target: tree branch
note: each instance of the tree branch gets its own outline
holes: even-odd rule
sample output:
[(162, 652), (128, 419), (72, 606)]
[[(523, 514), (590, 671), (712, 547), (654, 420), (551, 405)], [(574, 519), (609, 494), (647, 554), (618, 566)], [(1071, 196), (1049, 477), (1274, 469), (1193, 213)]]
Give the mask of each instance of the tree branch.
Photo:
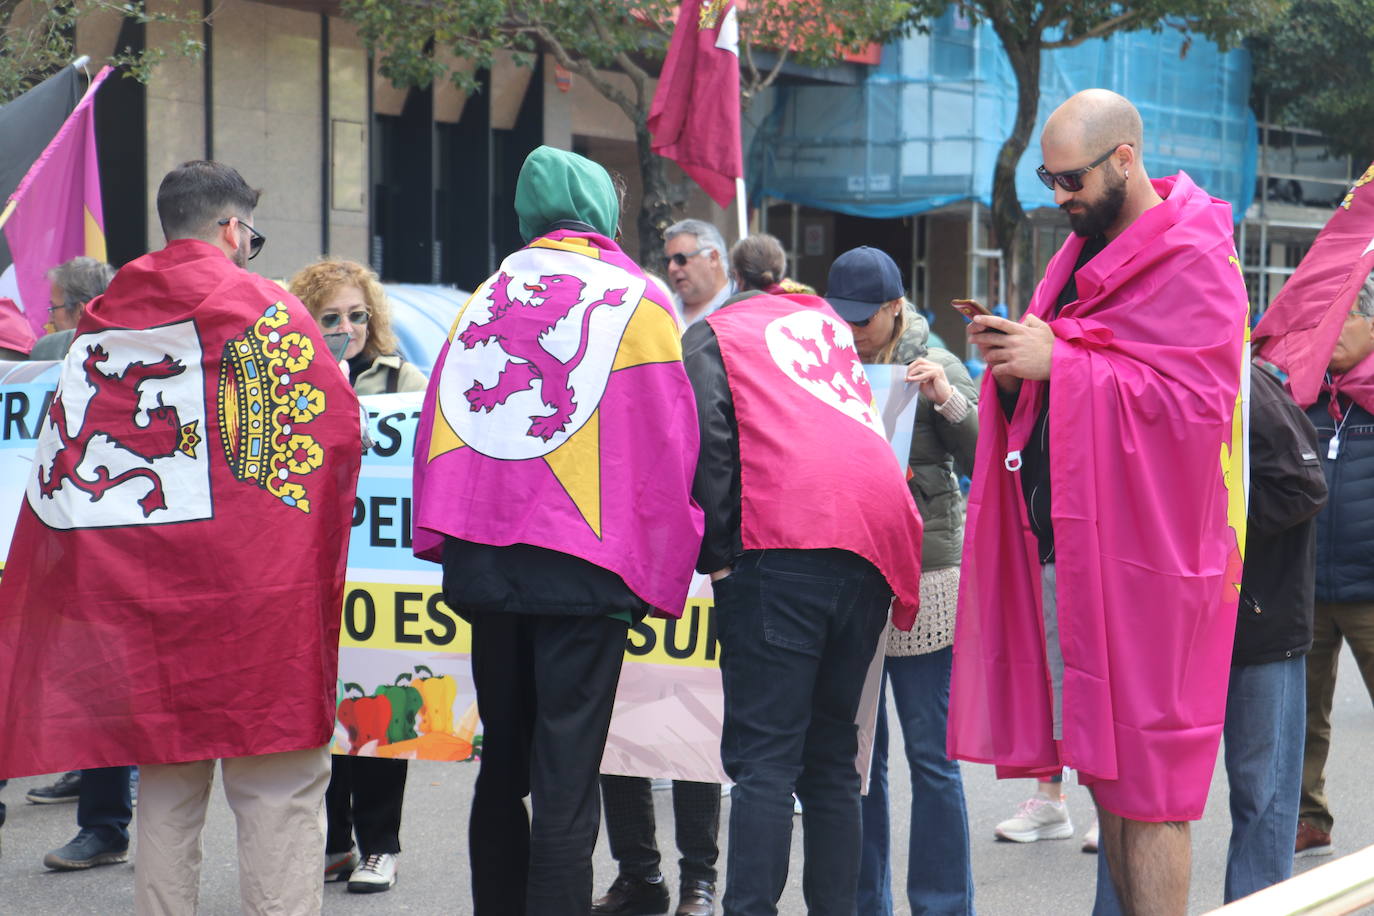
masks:
[(643, 106), (639, 105), (612, 83), (604, 78), (589, 61), (573, 58), (546, 26), (531, 26), (547, 49), (563, 67), (584, 77), (598, 92), (618, 106), (636, 123), (646, 114), (643, 110)]
[(1041, 47), (1048, 50), (1075, 47), (1093, 38), (1103, 37), (1128, 27), (1131, 23), (1141, 21), (1144, 17), (1140, 11), (1133, 11), (1119, 15), (1103, 22), (1074, 38), (1051, 41), (1045, 41)]

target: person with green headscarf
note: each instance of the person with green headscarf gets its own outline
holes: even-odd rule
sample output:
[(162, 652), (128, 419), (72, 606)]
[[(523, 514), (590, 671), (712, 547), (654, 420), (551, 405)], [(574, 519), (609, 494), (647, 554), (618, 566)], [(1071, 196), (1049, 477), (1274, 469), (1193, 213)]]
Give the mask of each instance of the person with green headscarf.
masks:
[(574, 153), (542, 146), (530, 153), (518, 178), (514, 205), (526, 246), (504, 258), (499, 270), (476, 290), (453, 328), (435, 367), (417, 438), (414, 483), (415, 553), (442, 564), (444, 602), (471, 625), (471, 664), (483, 726), (481, 763), (471, 808), (470, 855), (474, 912), (556, 916), (589, 913), (592, 896), (592, 860), (600, 819), (597, 778), (606, 743), (629, 628), (650, 612), (681, 616), (701, 531), (701, 514), (690, 495), (698, 445), (697, 420), (672, 304), (615, 243), (621, 201), (604, 168)]

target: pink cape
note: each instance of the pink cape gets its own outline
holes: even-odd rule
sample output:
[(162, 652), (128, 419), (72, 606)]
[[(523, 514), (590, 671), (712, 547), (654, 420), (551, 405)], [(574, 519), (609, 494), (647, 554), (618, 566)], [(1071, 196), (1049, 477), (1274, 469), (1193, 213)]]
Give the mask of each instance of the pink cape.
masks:
[[(984, 379), (977, 458), (970, 501), (952, 675), (948, 743), (950, 757), (997, 764), (1000, 778), (1057, 772), (1061, 765), (1073, 766), (1108, 811), (1144, 822), (1201, 818), (1221, 735), (1240, 574), (1237, 524), (1243, 529), (1243, 501), (1228, 490), (1223, 471), (1243, 433), (1235, 424), (1248, 302), (1233, 247), (1230, 207), (1207, 196), (1183, 173), (1154, 183), (1164, 202), (1148, 211), (1077, 273), (1079, 299), (1065, 306), (1051, 326), (1056, 336), (1050, 391), (1050, 449), (1060, 632), (1065, 663), (1063, 742), (1053, 741), (1036, 546), (1029, 530), (1018, 476), (1003, 467), (1009, 453), (1023, 445), (1043, 397), (1044, 383), (1025, 382), (1010, 425), (1004, 417), (991, 374)], [(1050, 262), (1029, 311), (1047, 317), (1071, 273), (1085, 240), (1072, 235)]]
[(84, 311), (64, 363), (56, 397), (42, 422), (34, 465), (0, 584), (0, 778), (115, 765), (172, 763), (293, 751), (326, 745), (334, 725), (338, 644), (350, 523), (361, 457), (358, 401), (305, 306), (272, 282), (235, 267), (221, 251), (202, 241), (181, 239), (129, 263)]
[(690, 497), (698, 450), (695, 400), (681, 361), (680, 333), (673, 310), (635, 264), (608, 238), (559, 230), (506, 257), (498, 273), (483, 283), (460, 313), (432, 373), (419, 426), (414, 461), (415, 555), (438, 562), (445, 536), (499, 547), (522, 543), (570, 554), (618, 574), (632, 591), (663, 616), (681, 617), (702, 535), (702, 513)]
[[(1257, 354), (1275, 364), (1288, 374), (1288, 386), (1296, 401), (1305, 408), (1313, 404), (1324, 389), (1348, 396), (1368, 411), (1374, 411), (1374, 360), (1368, 359), (1348, 371), (1325, 381), (1329, 361), (1349, 311), (1354, 307), (1360, 289), (1374, 265), (1374, 187), (1367, 187), (1374, 178), (1374, 165), (1370, 166), (1332, 215), (1303, 260), (1264, 315), (1254, 331)], [(1331, 413), (1339, 419), (1340, 409), (1336, 397), (1331, 400)]]
[[(1317, 400), (1329, 362), (1346, 317), (1374, 263), (1374, 187), (1369, 186), (1374, 177), (1372, 164), (1337, 208), (1290, 279), (1285, 284), (1255, 328), (1254, 339), (1257, 355), (1272, 362), (1288, 374), (1288, 387), (1295, 400), (1305, 409)], [(1374, 386), (1359, 380), (1361, 367), (1356, 367), (1335, 385), (1357, 399), (1367, 410), (1374, 410)]]
[(734, 405), (739, 434), (742, 544), (745, 549), (843, 549), (866, 558), (884, 575), (897, 598), (892, 617), (899, 629), (910, 630), (919, 605), (922, 523), (901, 468), (894, 460), (848, 327), (819, 297), (756, 295), (724, 307), (705, 318), (717, 335)]

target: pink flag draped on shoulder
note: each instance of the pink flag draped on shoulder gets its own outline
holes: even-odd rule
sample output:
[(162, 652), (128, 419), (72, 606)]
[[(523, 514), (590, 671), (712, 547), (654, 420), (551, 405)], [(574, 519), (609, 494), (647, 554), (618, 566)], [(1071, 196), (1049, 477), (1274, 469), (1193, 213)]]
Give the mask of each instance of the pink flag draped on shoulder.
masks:
[(13, 210), (3, 227), (12, 255), (26, 316), (35, 333), (41, 335), (48, 316), (49, 286), (45, 276), (50, 269), (81, 254), (105, 261), (106, 254), (94, 120), (94, 103), (97, 90), (112, 71), (108, 66), (99, 71), (82, 99), (9, 199)]
[(618, 574), (630, 589), (663, 616), (681, 617), (702, 535), (702, 513), (690, 497), (698, 450), (695, 400), (682, 364), (680, 333), (672, 308), (637, 266), (607, 237), (559, 230), (506, 257), (499, 270), (475, 292), (456, 320), (431, 376), (417, 435), (414, 470), (415, 555), (438, 562), (445, 536), (498, 547), (521, 543), (567, 553)]
[(683, 0), (648, 118), (654, 152), (676, 162), (720, 207), (728, 207), (735, 196), (735, 180), (743, 176), (740, 124), (740, 86), (736, 0)]
[[(1309, 251), (1256, 326), (1254, 336), (1257, 354), (1288, 373), (1288, 387), (1295, 400), (1305, 408), (1317, 401), (1337, 338), (1361, 288), (1374, 264), (1374, 167), (1370, 166), (1336, 209)], [(1353, 395), (1366, 409), (1374, 410), (1374, 366), (1361, 365), (1333, 380), (1341, 391)]]
[[(1105, 808), (1124, 817), (1149, 821), (1198, 819), (1202, 814), (1220, 740), (1238, 593), (1244, 514), (1243, 484), (1235, 460), (1244, 446), (1243, 411), (1239, 405), (1248, 301), (1233, 246), (1230, 207), (1206, 195), (1183, 173), (1154, 183), (1164, 202), (1148, 211), (1076, 273), (1079, 297), (1049, 323), (1056, 337), (1049, 397), (1052, 511), (1056, 548), (1058, 615), (1064, 661), (1062, 744), (1053, 740), (1040, 592), (1040, 567), (1017, 474), (1006, 468), (1025, 442), (1046, 392), (1044, 383), (1024, 382), (1012, 421), (1006, 421), (991, 375), (985, 377), (980, 409), (980, 438), (969, 508), (951, 690), (948, 748), (951, 757), (997, 765), (999, 777), (1046, 774), (1074, 766)], [(1050, 262), (1029, 311), (1047, 320), (1085, 242), (1072, 235)]]
[(910, 630), (919, 606), (922, 522), (900, 466), (895, 460), (847, 324), (819, 296), (766, 294), (748, 297), (718, 310), (704, 319), (715, 330), (734, 405), (739, 434), (742, 544), (744, 549), (843, 549), (867, 559), (884, 575), (897, 600), (891, 617), (899, 629)]

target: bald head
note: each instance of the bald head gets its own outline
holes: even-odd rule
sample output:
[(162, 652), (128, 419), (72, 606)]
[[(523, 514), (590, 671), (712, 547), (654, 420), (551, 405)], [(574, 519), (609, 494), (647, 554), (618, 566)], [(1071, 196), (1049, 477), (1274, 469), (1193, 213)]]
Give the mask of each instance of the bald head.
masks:
[(1141, 147), (1143, 130), (1141, 117), (1132, 103), (1121, 95), (1104, 89), (1088, 89), (1075, 94), (1058, 107), (1047, 120), (1042, 136), (1042, 145), (1052, 145), (1064, 152), (1074, 152), (1094, 158), (1121, 144), (1131, 145), (1138, 153)]
[(1091, 89), (1077, 93), (1062, 104), (1048, 118), (1041, 136), (1043, 163), (1039, 176), (1053, 191), (1055, 204), (1065, 211), (1075, 232), (1085, 238), (1103, 234), (1110, 240), (1118, 235), (1146, 210), (1163, 202), (1151, 183), (1141, 160), (1142, 122), (1138, 111), (1125, 97), (1107, 90)]

